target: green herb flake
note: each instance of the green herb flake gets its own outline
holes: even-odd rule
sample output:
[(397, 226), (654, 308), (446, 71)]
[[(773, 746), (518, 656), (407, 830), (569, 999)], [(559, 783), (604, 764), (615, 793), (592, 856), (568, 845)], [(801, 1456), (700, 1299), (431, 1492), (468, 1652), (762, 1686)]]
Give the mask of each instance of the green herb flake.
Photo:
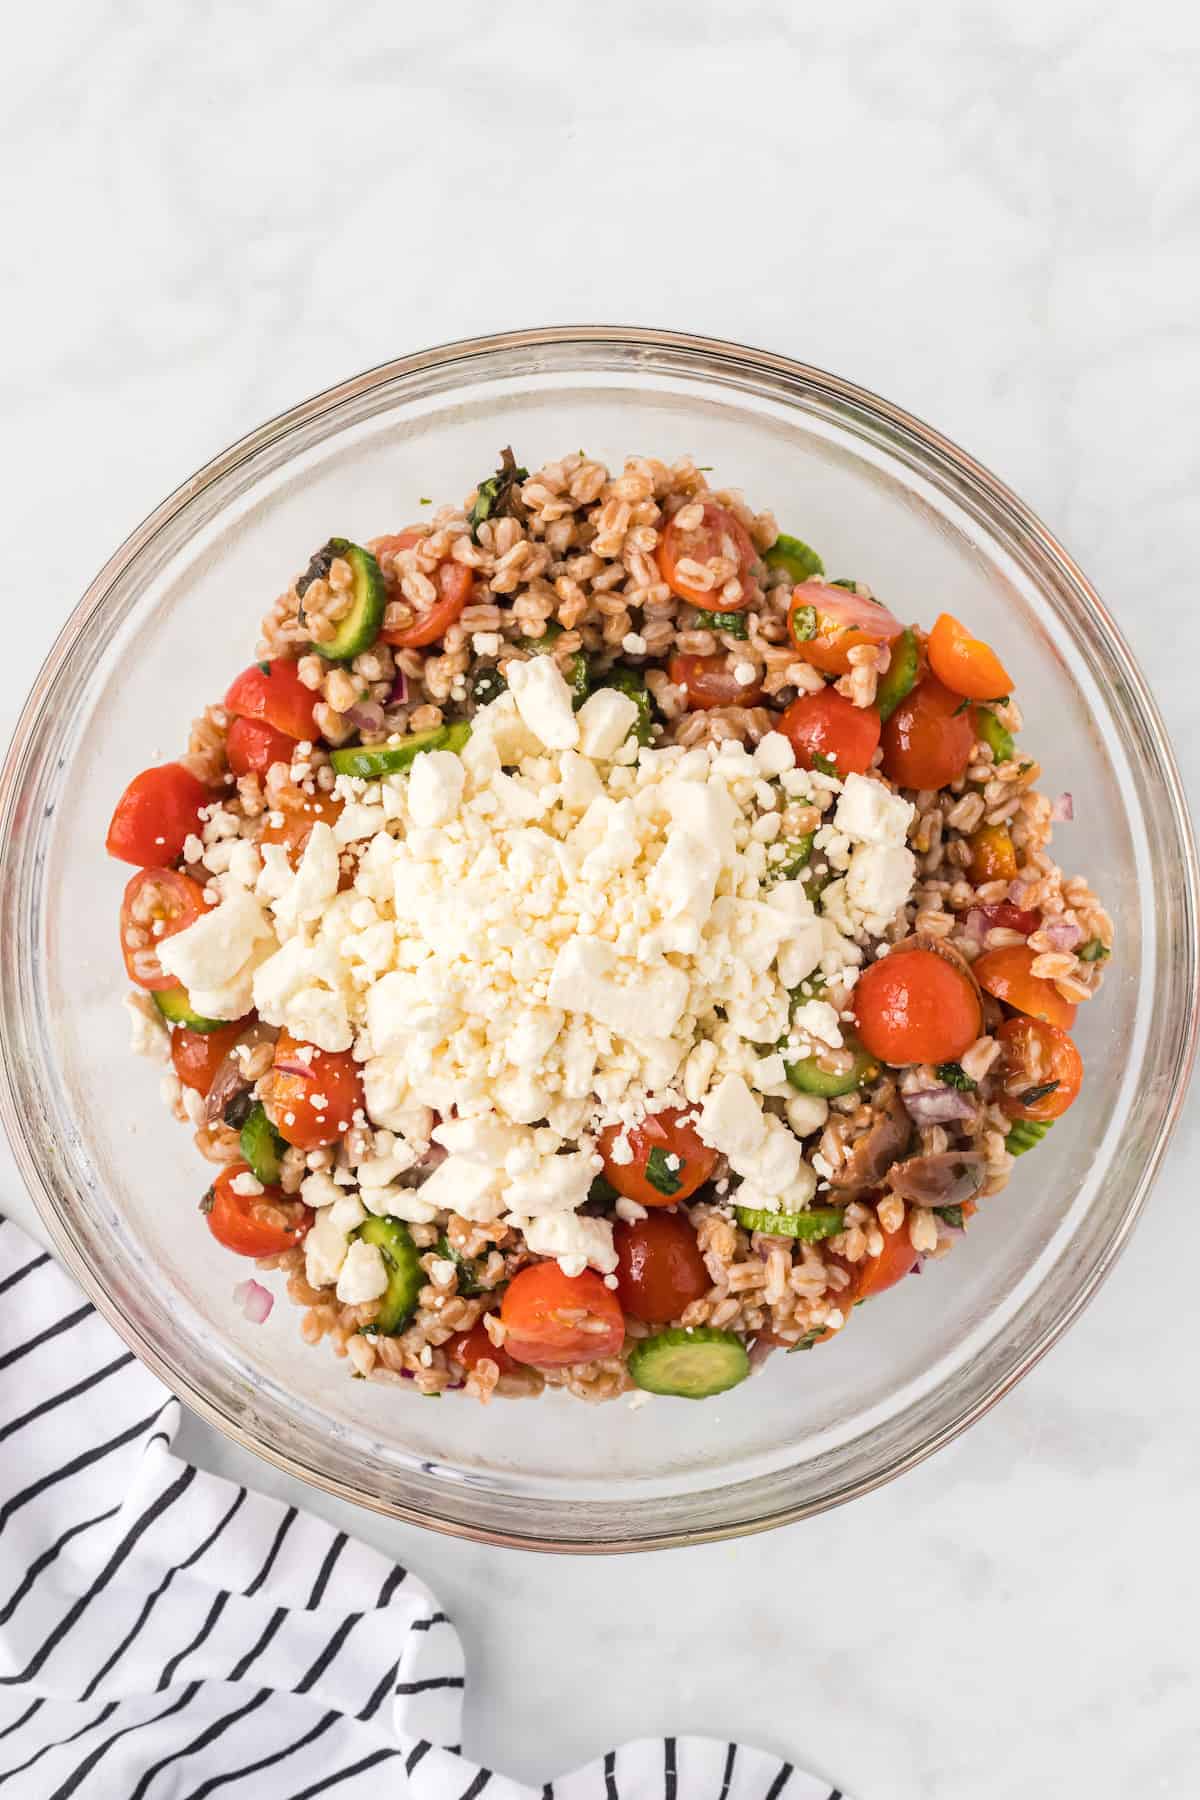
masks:
[(950, 1226), (960, 1229), (965, 1228), (965, 1222), (962, 1205), (956, 1205), (933, 1208), (937, 1216)]
[(827, 1326), (821, 1325), (812, 1328), (794, 1344), (790, 1346), (786, 1354), (790, 1355), (799, 1351), (807, 1351), (812, 1349), (819, 1338), (824, 1334)]
[(670, 1167), (666, 1154), (660, 1146), (655, 1146), (649, 1151), (645, 1171), (646, 1178), (657, 1191), (667, 1197), (675, 1195), (682, 1185), (678, 1172)]
[(951, 716), (956, 718), (967, 712), (972, 702), (967, 698), (963, 698)]
[(839, 578), (829, 583), (829, 585), (835, 587), (857, 593), (858, 584), (854, 579)]
[(789, 621), (789, 627), (794, 642), (798, 644), (811, 640), (817, 633), (817, 614), (815, 606), (810, 604), (792, 609)]
[(1099, 938), (1093, 938), (1084, 944), (1077, 953), (1079, 960), (1090, 963), (1108, 959), (1111, 953)]
[(836, 778), (837, 774), (837, 768), (836, 759), (819, 752), (814, 752), (812, 759), (814, 768), (826, 776)]
[(748, 627), (744, 614), (737, 612), (717, 612), (698, 609), (694, 623), (695, 629), (706, 629), (724, 633), (740, 640), (745, 640), (748, 636)]
[(425, 506), (432, 504), (432, 499), (429, 497), (420, 497), (419, 502), (420, 505)]
[(496, 472), (479, 485), (475, 500), (467, 516), (472, 542), (479, 544), (478, 529), (482, 523), (494, 517), (511, 516), (524, 523), (527, 513), (518, 491), (519, 485), (528, 478), (528, 470), (517, 465), (510, 446), (500, 452), (500, 465)]
[(437, 1248), (437, 1255), (444, 1260), (452, 1262), (456, 1270), (457, 1284), (457, 1293), (464, 1298), (474, 1297), (482, 1291), (476, 1275), (476, 1267), (473, 1260), (465, 1257), (451, 1245), (446, 1235), (442, 1234), (438, 1241)]
[(1018, 774), (1027, 774), (1034, 766), (1033, 761), (1023, 761), (1018, 766)]
[(609, 1205), (616, 1201), (619, 1196), (618, 1191), (608, 1179), (601, 1173), (594, 1178), (588, 1193), (588, 1202), (598, 1204)]
[(1032, 1086), (1019, 1094), (1016, 1099), (1024, 1106), (1031, 1106), (1054, 1093), (1062, 1085), (1058, 1079), (1049, 1082)]
[(959, 1063), (955, 1062), (938, 1064), (934, 1072), (938, 1079), (946, 1085), (963, 1092), (974, 1092), (978, 1084), (967, 1075)]
[(267, 676), (271, 676), (271, 666), (269, 662), (265, 661), (260, 661), (257, 666), (262, 673)]

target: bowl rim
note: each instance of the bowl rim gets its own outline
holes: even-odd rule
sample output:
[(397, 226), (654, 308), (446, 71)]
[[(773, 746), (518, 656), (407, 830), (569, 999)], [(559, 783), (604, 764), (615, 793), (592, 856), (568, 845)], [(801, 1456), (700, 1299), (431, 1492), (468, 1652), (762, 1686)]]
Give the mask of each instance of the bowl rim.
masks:
[[(114, 583), (190, 502), (273, 441), (404, 375), (513, 351), (591, 345), (695, 354), (813, 387), (836, 403), (863, 410), (886, 428), (906, 436), (979, 494), (1037, 549), (1092, 614), (1124, 679), (1133, 706), (1151, 729), (1163, 784), (1166, 815), (1180, 853), (1185, 879), (1182, 900), (1189, 940), (1195, 947), (1200, 913), (1200, 863), (1181, 776), (1159, 708), (1114, 618), (1078, 564), (1029, 506), (968, 452), (924, 421), (856, 383), (781, 354), (724, 339), (641, 326), (583, 324), (533, 327), (454, 340), (375, 365), (273, 416), (217, 454), (179, 485), (134, 528), (93, 577), (52, 644), (14, 727), (0, 770), (0, 858), (13, 831), (27, 744), (38, 717), (81, 632)], [(874, 1490), (913, 1468), (957, 1437), (1023, 1379), (1088, 1305), (1120, 1257), (1149, 1195), (1184, 1104), (1200, 1038), (1200, 1008), (1191, 1008), (1178, 1044), (1172, 1091), (1158, 1136), (1145, 1156), (1124, 1211), (1091, 1270), (1010, 1369), (924, 1440), (818, 1498), (777, 1506), (768, 1516), (598, 1541), (552, 1540), (529, 1534), (475, 1525), (353, 1489), (230, 1418), (118, 1309), (61, 1215), (22, 1122), (7, 1056), (0, 1056), (0, 1118), (22, 1179), (58, 1256), (100, 1314), (173, 1395), (219, 1431), (291, 1476), (400, 1521), (487, 1545), (562, 1554), (618, 1554), (716, 1541), (793, 1523)], [(7, 1048), (8, 1026), (0, 1008), (0, 1046)]]

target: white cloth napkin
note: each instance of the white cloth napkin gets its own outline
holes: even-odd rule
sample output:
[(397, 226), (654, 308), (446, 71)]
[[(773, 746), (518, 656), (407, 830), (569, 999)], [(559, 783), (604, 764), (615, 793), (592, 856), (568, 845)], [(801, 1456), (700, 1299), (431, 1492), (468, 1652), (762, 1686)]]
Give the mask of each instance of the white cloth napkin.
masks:
[(458, 1634), (424, 1583), (383, 1555), (297, 1509), (196, 1469), (171, 1452), (181, 1406), (126, 1348), (54, 1261), (9, 1221), (0, 1220), (0, 1796), (17, 1800), (207, 1800), (304, 1800), (323, 1793), (354, 1800), (406, 1793), (423, 1800), (595, 1800), (842, 1800), (838, 1791), (759, 1750), (683, 1737), (632, 1743), (535, 1790), (466, 1761), (460, 1751), (465, 1662)]

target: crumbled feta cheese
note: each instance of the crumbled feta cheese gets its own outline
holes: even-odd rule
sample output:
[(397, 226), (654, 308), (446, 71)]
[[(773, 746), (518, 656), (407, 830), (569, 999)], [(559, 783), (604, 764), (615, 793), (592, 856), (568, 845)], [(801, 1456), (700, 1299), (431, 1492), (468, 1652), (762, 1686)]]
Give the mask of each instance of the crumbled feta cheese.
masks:
[(408, 804), (411, 817), (420, 826), (432, 826), (443, 824), (455, 815), (463, 790), (465, 772), (460, 758), (451, 751), (433, 750), (418, 756), (412, 766), (409, 779)]
[(905, 846), (909, 828), (915, 816), (915, 806), (889, 790), (880, 782), (861, 774), (853, 773), (847, 776), (834, 813), (834, 823), (840, 832), (863, 843), (881, 846)]
[(249, 1170), (245, 1170), (232, 1178), (230, 1184), (231, 1191), (242, 1197), (251, 1198), (261, 1196), (265, 1191), (264, 1186)]
[(743, 1079), (735, 1075), (726, 1075), (706, 1097), (697, 1122), (698, 1133), (704, 1142), (731, 1157), (752, 1153), (762, 1141), (765, 1131), (763, 1111)]
[(739, 686), (751, 686), (757, 678), (757, 670), (753, 663), (746, 661), (739, 661), (734, 664), (732, 673), (735, 681)]
[(834, 1008), (824, 1001), (815, 999), (804, 1002), (792, 1010), (792, 1023), (794, 1030), (832, 1049), (841, 1049), (843, 1041), (838, 1015)]
[(388, 1274), (379, 1247), (359, 1239), (349, 1244), (337, 1279), (336, 1296), (344, 1305), (360, 1305), (378, 1298), (387, 1290)]
[(580, 728), (574, 712), (571, 691), (551, 656), (536, 656), (525, 662), (510, 664), (508, 668), (509, 687), (525, 727), (547, 748), (560, 750), (574, 747), (579, 742)]
[(346, 1230), (340, 1229), (336, 1218), (337, 1206), (330, 1206), (319, 1212), (304, 1240), (306, 1278), (311, 1287), (321, 1288), (335, 1283), (345, 1260), (348, 1246)]
[(803, 1138), (823, 1128), (829, 1115), (828, 1101), (819, 1096), (796, 1092), (787, 1099), (784, 1110), (789, 1125), (798, 1138)]
[(561, 1212), (515, 1221), (523, 1232), (529, 1249), (536, 1254), (556, 1257), (563, 1272), (570, 1277), (578, 1276), (589, 1266), (605, 1274), (615, 1271), (617, 1264), (612, 1225), (608, 1220)]
[(498, 656), (503, 648), (503, 638), (499, 632), (479, 632), (473, 634), (472, 643), (474, 653), (478, 656)]
[(634, 632), (628, 632), (622, 640), (622, 648), (626, 654), (633, 656), (641, 656), (646, 654), (647, 646), (645, 638)]
[(648, 1217), (648, 1210), (635, 1201), (625, 1196), (618, 1196), (614, 1206), (614, 1210), (618, 1219), (626, 1223), (634, 1223)]
[(754, 752), (755, 768), (762, 777), (769, 779), (781, 776), (794, 767), (795, 760), (793, 748), (789, 739), (779, 731), (770, 731), (761, 739)]
[(301, 1184), (300, 1194), (304, 1204), (315, 1210), (332, 1205), (343, 1197), (342, 1190), (327, 1172), (317, 1171), (305, 1177)]
[(164, 1018), (147, 993), (128, 993), (122, 1001), (129, 1015), (131, 1033), (130, 1046), (133, 1054), (160, 1062), (168, 1060), (170, 1044), (167, 1027)]
[(256, 968), (275, 948), (275, 936), (259, 902), (241, 887), (231, 887), (217, 906), (204, 913), (189, 927), (163, 940), (159, 952), (160, 964), (188, 990), (193, 1008), (205, 1016), (218, 1019), (238, 1019), (250, 1010), (252, 1002), (252, 982)]
[(625, 741), (637, 721), (638, 711), (636, 702), (629, 696), (615, 688), (599, 688), (585, 701), (578, 714), (579, 746), (582, 755), (595, 760), (610, 761)]

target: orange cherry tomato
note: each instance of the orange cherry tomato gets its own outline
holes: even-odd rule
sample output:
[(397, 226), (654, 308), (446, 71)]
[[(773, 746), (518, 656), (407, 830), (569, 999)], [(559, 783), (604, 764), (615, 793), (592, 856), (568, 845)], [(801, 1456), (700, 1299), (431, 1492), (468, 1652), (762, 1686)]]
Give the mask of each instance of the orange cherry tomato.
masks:
[(349, 1051), (328, 1052), (302, 1042), (284, 1030), (277, 1041), (269, 1095), (263, 1098), (270, 1120), (286, 1142), (307, 1151), (336, 1142), (350, 1128), (355, 1111), (364, 1106), (360, 1068)]
[(828, 674), (843, 675), (851, 669), (849, 650), (862, 645), (880, 646), (891, 643), (902, 634), (903, 626), (885, 607), (849, 591), (813, 580), (795, 586), (789, 610), (789, 629), (799, 658)]
[(657, 1211), (640, 1220), (615, 1224), (614, 1242), (618, 1257), (618, 1293), (625, 1313), (647, 1324), (665, 1324), (679, 1318), (689, 1304), (707, 1294), (713, 1284), (698, 1246), (697, 1234), (685, 1214), (678, 1211)]
[(981, 826), (969, 836), (970, 862), (967, 869), (973, 883), (980, 884), (998, 879), (1010, 881), (1016, 878), (1018, 865), (1015, 848), (1006, 825)]
[[(743, 525), (732, 512), (713, 501), (704, 501), (702, 522), (688, 530), (680, 529), (677, 513), (663, 531), (655, 555), (662, 578), (677, 596), (702, 609), (726, 612), (743, 610), (761, 597), (757, 579), (758, 553)], [(702, 567), (718, 557), (736, 564), (733, 576), (740, 584), (740, 592), (729, 598), (724, 587), (698, 586), (690, 570), (680, 571), (680, 565), (690, 561)], [(687, 513), (687, 505), (679, 511)]]
[[(1022, 1017), (1006, 1020), (995, 1033), (1002, 1049), (1000, 1068), (1005, 1090), (1001, 1102), (1006, 1114), (1015, 1119), (1046, 1121), (1061, 1117), (1077, 1099), (1083, 1080), (1082, 1058), (1067, 1032), (1034, 1018)], [(1038, 1090), (1048, 1087), (1051, 1091), (1039, 1094)]]
[(310, 742), (320, 741), (320, 733), (315, 723), (314, 710), (321, 696), (303, 685), (299, 678), (297, 662), (286, 658), (277, 658), (265, 664), (253, 664), (237, 677), (226, 694), (224, 706), (231, 715), (260, 721), (292, 739)]
[(936, 952), (915, 947), (893, 952), (865, 969), (853, 991), (853, 1003), (860, 1039), (870, 1054), (894, 1066), (955, 1061), (976, 1040), (982, 1029), (981, 1007), (969, 977)]
[(401, 532), (394, 534), (386, 534), (369, 542), (367, 547), (378, 560), (387, 555), (393, 555), (416, 544), (427, 534), (419, 528), (407, 528)]
[[(791, 742), (799, 767), (808, 770), (824, 766), (824, 773), (834, 773), (843, 778), (850, 773), (866, 774), (878, 745), (882, 727), (878, 712), (872, 707), (859, 707), (831, 686), (826, 686), (820, 693), (801, 695), (790, 704), (779, 719), (777, 727)], [(822, 765), (816, 761), (818, 756), (825, 760)]]
[(200, 809), (211, 803), (212, 796), (201, 781), (177, 762), (143, 771), (129, 784), (116, 806), (105, 841), (109, 856), (137, 865), (154, 866), (170, 864), (180, 857), (186, 838), (201, 831)]
[(170, 1053), (175, 1072), (182, 1083), (203, 1095), (208, 1094), (217, 1071), (251, 1020), (247, 1017), (204, 1034), (184, 1027), (176, 1027), (171, 1034)]
[(231, 770), (239, 776), (251, 773), (263, 775), (274, 765), (281, 762), (290, 765), (297, 747), (298, 741), (262, 721), (237, 716), (231, 721), (226, 742), (226, 755)]
[(991, 647), (981, 640), (972, 638), (960, 622), (947, 613), (942, 613), (935, 622), (927, 640), (927, 655), (935, 675), (955, 694), (977, 700), (995, 700), (1010, 693), (1012, 685), (1011, 678)]
[(969, 708), (964, 709), (962, 700), (931, 675), (902, 700), (882, 729), (883, 773), (899, 787), (930, 790), (943, 787), (963, 773), (971, 759), (976, 736)]
[(1051, 981), (1032, 974), (1032, 964), (1037, 954), (1026, 945), (1013, 945), (987, 951), (974, 962), (973, 970), (980, 987), (1016, 1011), (1067, 1031), (1073, 1026), (1077, 1008), (1075, 1004), (1062, 996)]
[(847, 1265), (851, 1273), (851, 1305), (890, 1289), (911, 1272), (918, 1259), (918, 1254), (909, 1241), (909, 1217), (908, 1212), (896, 1232), (883, 1232), (884, 1244), (878, 1256), (869, 1256), (856, 1265)]
[(343, 802), (320, 791), (310, 796), (297, 787), (285, 791), (280, 804), (267, 814), (261, 838), (262, 843), (285, 845), (292, 864), (299, 863), (314, 825), (319, 821), (334, 826), (342, 810)]
[(203, 887), (186, 875), (167, 867), (140, 870), (127, 884), (122, 901), (120, 920), (121, 945), (129, 978), (139, 986), (150, 991), (165, 990), (179, 985), (176, 977), (165, 972), (158, 957), (158, 944), (193, 924), (207, 908)]
[(625, 1332), (624, 1319), (617, 1295), (606, 1287), (602, 1277), (590, 1269), (575, 1277), (565, 1276), (556, 1261), (543, 1261), (520, 1270), (507, 1287), (501, 1304), (501, 1319), (506, 1328), (505, 1349), (518, 1362), (548, 1367), (592, 1361), (617, 1355), (623, 1347)]
[(287, 1200), (279, 1188), (265, 1188), (261, 1194), (253, 1196), (241, 1195), (234, 1190), (233, 1183), (238, 1177), (253, 1174), (245, 1162), (226, 1165), (204, 1199), (209, 1230), (223, 1246), (236, 1253), (257, 1258), (279, 1254), (303, 1241), (313, 1219), (313, 1212), (300, 1202)]
[(451, 559), (439, 564), (432, 578), (439, 594), (428, 610), (419, 616), (407, 627), (381, 631), (381, 641), (396, 647), (421, 648), (440, 640), (449, 628), (460, 616), (470, 599), (474, 582), (473, 570)]
[[(702, 1142), (689, 1115), (677, 1109), (666, 1109), (631, 1127), (609, 1126), (602, 1131), (596, 1145), (603, 1159), (605, 1176), (618, 1193), (648, 1208), (669, 1207), (692, 1196), (711, 1176), (718, 1152)], [(618, 1162), (613, 1155), (615, 1142), (623, 1133), (632, 1152), (632, 1161)]]
[(495, 1346), (488, 1335), (481, 1318), (472, 1328), (451, 1338), (445, 1346), (448, 1356), (468, 1372), (474, 1370), (481, 1361), (486, 1359), (495, 1363), (502, 1374), (512, 1372), (516, 1365), (511, 1357), (504, 1348)]
[(736, 679), (724, 653), (705, 656), (675, 653), (668, 660), (668, 675), (671, 682), (685, 689), (688, 710), (699, 710), (732, 705), (755, 706), (762, 700), (762, 686), (757, 680), (748, 685), (742, 685)]

